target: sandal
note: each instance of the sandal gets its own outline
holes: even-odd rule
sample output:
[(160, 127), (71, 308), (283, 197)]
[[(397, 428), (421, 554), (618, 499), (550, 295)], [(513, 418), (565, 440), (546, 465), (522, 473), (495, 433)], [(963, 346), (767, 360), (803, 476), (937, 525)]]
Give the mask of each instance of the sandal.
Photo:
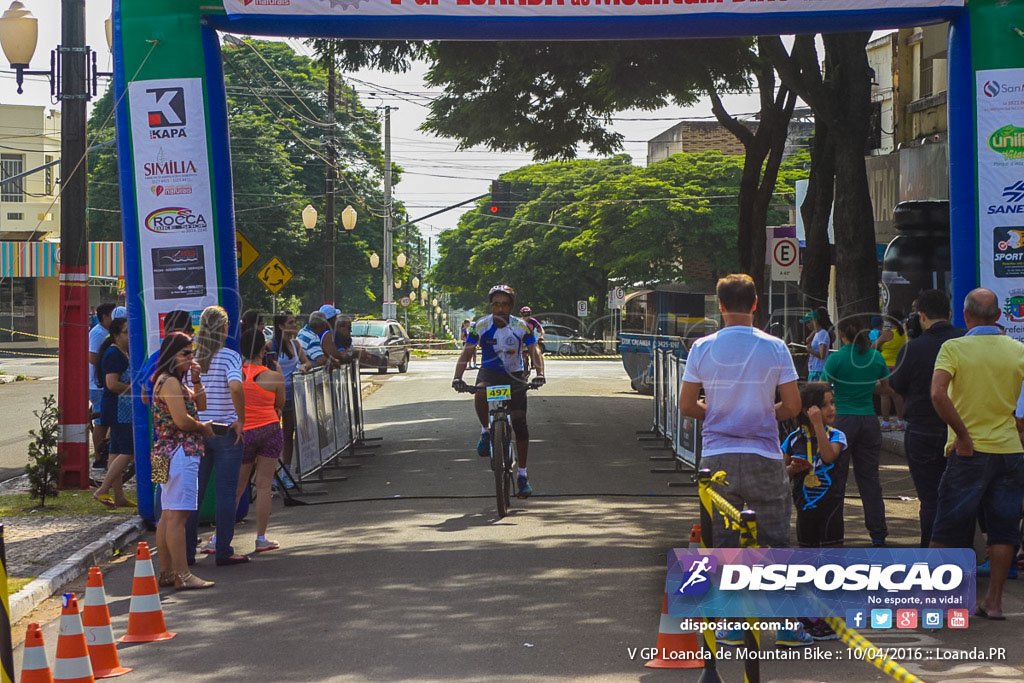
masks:
[(92, 498), (98, 502), (109, 508), (116, 508), (117, 506), (111, 494), (107, 493), (108, 494), (94, 494)]
[(189, 572), (184, 574), (177, 574), (174, 586), (176, 590), (197, 590), (213, 587), (215, 582), (203, 580)]
[(116, 507), (128, 508), (132, 508), (137, 507), (137, 503), (126, 498), (124, 502), (116, 503)]
[(165, 572), (161, 571), (159, 574), (158, 582), (158, 586), (163, 587), (175, 587), (175, 576), (174, 572), (170, 571)]

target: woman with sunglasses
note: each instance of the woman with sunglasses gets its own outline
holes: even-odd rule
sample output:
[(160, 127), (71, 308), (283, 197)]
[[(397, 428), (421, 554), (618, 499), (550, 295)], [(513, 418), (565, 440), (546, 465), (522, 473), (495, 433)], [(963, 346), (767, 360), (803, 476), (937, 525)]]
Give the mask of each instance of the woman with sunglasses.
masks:
[[(198, 421), (198, 411), (206, 408), (207, 402), (199, 365), (193, 359), (192, 341), (190, 336), (179, 331), (168, 335), (162, 344), (153, 381), (152, 417), (156, 438), (151, 454), (152, 480), (161, 486), (160, 497), (162, 510), (157, 528), (156, 538), (161, 567), (159, 582), (161, 586), (173, 586), (179, 590), (203, 589), (215, 584), (195, 576), (189, 571), (186, 550), (185, 526), (190, 514), (199, 508), (198, 476), (201, 457), (204, 453), (203, 438), (213, 436), (212, 423)], [(185, 374), (190, 374), (192, 389), (184, 384)]]

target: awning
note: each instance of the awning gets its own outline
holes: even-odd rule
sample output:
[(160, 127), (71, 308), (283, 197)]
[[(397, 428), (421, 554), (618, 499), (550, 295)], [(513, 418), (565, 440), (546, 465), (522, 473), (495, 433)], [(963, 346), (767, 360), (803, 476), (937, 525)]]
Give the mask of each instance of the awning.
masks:
[[(53, 277), (59, 274), (59, 242), (0, 242), (0, 277)], [(113, 278), (122, 277), (124, 273), (122, 242), (90, 242), (89, 247), (89, 277), (100, 277)]]

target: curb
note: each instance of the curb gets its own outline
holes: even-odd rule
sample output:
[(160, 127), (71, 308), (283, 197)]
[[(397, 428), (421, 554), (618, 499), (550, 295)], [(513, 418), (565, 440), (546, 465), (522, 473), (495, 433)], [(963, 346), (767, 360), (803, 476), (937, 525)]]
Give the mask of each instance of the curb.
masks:
[(110, 557), (111, 551), (119, 549), (140, 537), (145, 526), (144, 520), (136, 517), (123, 523), (98, 540), (86, 546), (58, 564), (50, 568), (19, 591), (10, 597), (10, 622), (14, 624), (61, 588), (64, 584), (77, 578), (86, 572), (88, 568)]

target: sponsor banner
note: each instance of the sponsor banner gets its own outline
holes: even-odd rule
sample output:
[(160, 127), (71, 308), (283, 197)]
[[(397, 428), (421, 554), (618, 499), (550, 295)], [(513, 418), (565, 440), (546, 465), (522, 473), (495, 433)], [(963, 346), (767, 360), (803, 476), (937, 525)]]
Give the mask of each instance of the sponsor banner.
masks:
[(674, 617), (782, 617), (804, 615), (846, 617), (848, 610), (895, 609), (954, 609), (975, 610), (976, 555), (972, 549), (842, 548), (803, 549), (773, 548), (674, 549), (669, 553), (666, 586), (669, 614)]
[(138, 214), (148, 351), (153, 352), (160, 344), (162, 315), (172, 309), (199, 310), (218, 303), (215, 236), (202, 82), (200, 78), (135, 81), (129, 85), (134, 168), (136, 176), (136, 203)]
[(979, 284), (993, 290), (1000, 299), (1007, 333), (1019, 340), (1024, 340), (1024, 261), (1024, 68), (977, 71), (975, 96), (977, 112), (978, 174)]
[(225, 0), (224, 5), (228, 15), (317, 15), (429, 17), (433, 16), (484, 17), (534, 17), (538, 18), (561, 17), (593, 18), (627, 16), (705, 15), (709, 13), (739, 15), (861, 12), (873, 10), (955, 8), (964, 7), (963, 0), (831, 0), (824, 9), (821, 0), (733, 0), (716, 2), (707, 0)]

